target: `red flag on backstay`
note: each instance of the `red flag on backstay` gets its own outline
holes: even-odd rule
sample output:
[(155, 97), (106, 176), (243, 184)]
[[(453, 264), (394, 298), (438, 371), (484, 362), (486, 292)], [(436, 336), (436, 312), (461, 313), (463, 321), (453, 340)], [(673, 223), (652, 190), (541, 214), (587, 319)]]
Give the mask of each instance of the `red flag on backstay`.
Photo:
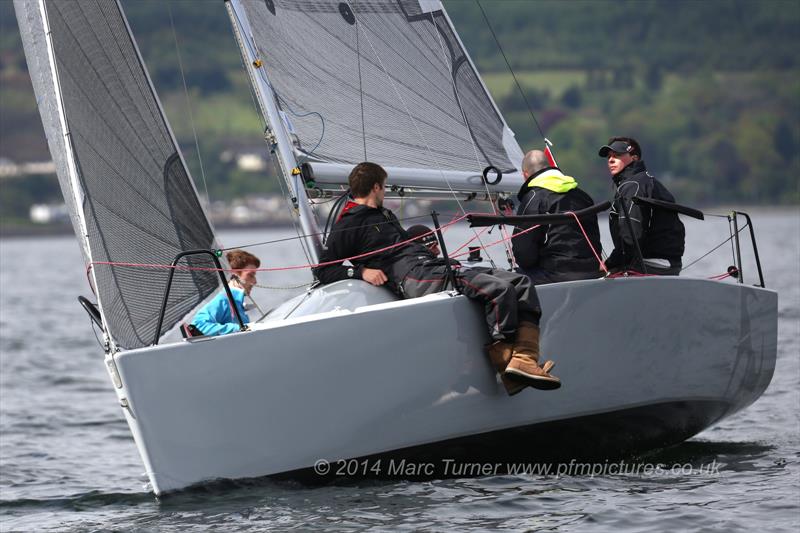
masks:
[(558, 166), (554, 157), (550, 149), (549, 145), (545, 145), (544, 152), (546, 156), (551, 167), (556, 167)]

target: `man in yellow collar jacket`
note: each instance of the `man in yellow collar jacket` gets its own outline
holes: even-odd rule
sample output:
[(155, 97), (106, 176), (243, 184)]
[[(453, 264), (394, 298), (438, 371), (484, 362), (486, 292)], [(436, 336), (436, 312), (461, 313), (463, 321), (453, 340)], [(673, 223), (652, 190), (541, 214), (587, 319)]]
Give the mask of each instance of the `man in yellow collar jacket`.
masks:
[[(526, 233), (518, 234), (535, 224), (529, 224), (516, 228), (513, 240), (513, 252), (520, 271), (528, 275), (534, 284), (542, 284), (600, 277), (602, 273), (598, 262), (579, 226), (574, 224), (543, 225)], [(544, 152), (533, 149), (524, 156), (521, 172), (526, 179), (517, 196), (520, 202), (517, 215), (551, 214), (582, 210), (594, 204), (592, 198), (579, 188), (575, 179), (562, 173), (560, 169), (551, 166)], [(602, 252), (599, 229), (596, 215), (581, 218), (581, 224), (598, 255)]]

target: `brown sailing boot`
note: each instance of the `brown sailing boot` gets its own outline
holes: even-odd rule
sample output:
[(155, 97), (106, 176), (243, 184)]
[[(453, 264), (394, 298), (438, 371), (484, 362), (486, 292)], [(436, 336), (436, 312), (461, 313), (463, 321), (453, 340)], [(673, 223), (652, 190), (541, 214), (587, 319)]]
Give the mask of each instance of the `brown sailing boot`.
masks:
[(506, 368), (512, 357), (513, 346), (509, 343), (501, 341), (497, 341), (486, 346), (486, 349), (490, 359), (491, 363), (500, 375), (502, 383), (508, 395), (512, 396), (522, 391), (528, 385), (513, 380), (504, 374)]
[(545, 362), (544, 367), (539, 367), (539, 327), (531, 322), (521, 322), (517, 332), (517, 339), (514, 345), (511, 360), (507, 366), (504, 375), (530, 386), (542, 390), (554, 390), (561, 386), (560, 379), (549, 374), (549, 370), (555, 365), (552, 361)]

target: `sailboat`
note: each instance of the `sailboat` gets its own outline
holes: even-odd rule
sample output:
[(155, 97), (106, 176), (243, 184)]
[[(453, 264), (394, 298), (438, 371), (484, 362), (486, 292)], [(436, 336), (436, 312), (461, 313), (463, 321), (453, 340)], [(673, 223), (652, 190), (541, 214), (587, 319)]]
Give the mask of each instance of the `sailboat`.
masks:
[[(545, 393), (530, 390), (508, 398), (483, 352), (486, 336), (479, 308), (455, 291), (402, 301), (385, 289), (354, 280), (314, 287), (276, 307), (246, 330), (225, 336), (164, 340), (204, 301), (227, 286), (216, 251), (220, 249), (118, 0), (14, 0), (27, 60), (48, 142), (98, 303), (84, 302), (104, 331), (105, 365), (156, 495), (219, 479), (335, 472), (338, 463), (372, 459), (448, 461), (484, 458), (536, 461), (546, 451), (576, 454), (589, 449), (598, 457), (676, 445), (755, 401), (766, 389), (774, 371), (777, 348), (777, 293), (761, 286), (683, 277), (625, 277), (558, 283), (540, 287), (543, 353), (557, 355), (562, 389)], [(367, 158), (387, 168), (394, 194), (494, 200), (520, 188), (522, 151), (487, 90), (439, 0), (229, 0), (224, 3), (267, 129), (264, 136), (278, 163), (300, 224), (309, 265), (317, 262), (323, 242), (309, 198), (343, 193), (351, 166)], [(494, 180), (483, 174), (490, 166), (496, 170)], [(642, 310), (642, 301), (658, 302)]]

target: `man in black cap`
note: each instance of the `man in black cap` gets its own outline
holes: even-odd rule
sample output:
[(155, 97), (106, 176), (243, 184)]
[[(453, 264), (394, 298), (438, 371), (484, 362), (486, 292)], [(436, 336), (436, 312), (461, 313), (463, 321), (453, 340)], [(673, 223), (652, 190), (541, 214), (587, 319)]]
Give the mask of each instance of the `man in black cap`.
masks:
[[(640, 271), (643, 267), (647, 274), (677, 275), (682, 267), (681, 259), (684, 252), (685, 229), (676, 212), (662, 208), (652, 208), (634, 203), (632, 197), (650, 198), (675, 204), (675, 199), (665, 186), (647, 172), (639, 143), (631, 137), (612, 137), (599, 151), (599, 156), (607, 159), (608, 168), (615, 187), (615, 196), (609, 220), (614, 249), (606, 261), (606, 266), (613, 271), (635, 270)], [(636, 249), (636, 242), (638, 242), (644, 265), (640, 263)]]
[(411, 238), (417, 238), (417, 241), (424, 245), (437, 257), (439, 256), (440, 252), (439, 244), (435, 233), (433, 233), (431, 229), (424, 225), (421, 224), (410, 227), (407, 231)]

